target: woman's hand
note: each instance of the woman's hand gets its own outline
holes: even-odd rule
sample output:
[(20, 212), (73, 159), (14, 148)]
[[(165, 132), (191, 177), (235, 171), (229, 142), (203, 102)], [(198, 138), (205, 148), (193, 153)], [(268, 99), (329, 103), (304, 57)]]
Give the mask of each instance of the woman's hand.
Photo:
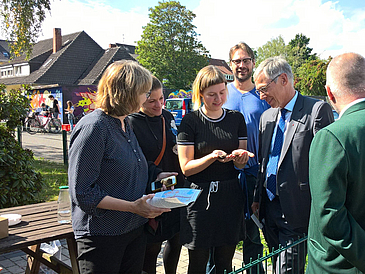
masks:
[(211, 154), (212, 159), (218, 160), (219, 162), (223, 162), (223, 163), (231, 160), (226, 159), (227, 155), (227, 153), (225, 151), (221, 150), (214, 150)]
[(133, 209), (135, 209), (131, 212), (134, 213), (146, 218), (154, 218), (162, 214), (162, 213), (171, 211), (171, 209), (165, 208), (161, 208), (155, 207), (147, 203), (147, 200), (153, 198), (154, 194), (149, 194), (133, 202)]
[(252, 157), (251, 158), (255, 156), (254, 154), (246, 150), (242, 149), (237, 149), (233, 151), (232, 152), (232, 153), (225, 158), (231, 158), (234, 162), (235, 166), (239, 168), (243, 168), (247, 163), (250, 157)]
[(170, 176), (176, 176), (179, 174), (176, 172), (162, 172), (157, 175), (157, 179), (161, 180), (162, 179), (166, 178)]
[[(172, 176), (176, 176), (179, 174), (176, 172), (162, 172), (158, 174), (157, 179), (161, 179), (159, 180)], [(174, 186), (168, 187), (167, 189), (166, 185), (163, 184), (161, 190), (162, 191), (170, 190), (174, 190)]]

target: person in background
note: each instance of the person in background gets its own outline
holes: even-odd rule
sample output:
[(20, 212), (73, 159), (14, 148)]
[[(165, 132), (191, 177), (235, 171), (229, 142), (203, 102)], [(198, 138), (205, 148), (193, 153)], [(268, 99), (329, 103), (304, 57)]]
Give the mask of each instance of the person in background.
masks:
[[(139, 112), (129, 115), (129, 121), (147, 160), (155, 163), (161, 169), (167, 171), (179, 171), (177, 178), (178, 185), (174, 187), (182, 187), (184, 179), (179, 166), (176, 143), (177, 133), (174, 117), (170, 112), (163, 109), (164, 101), (163, 88), (162, 83), (154, 76), (151, 90), (147, 100), (143, 103)], [(147, 242), (146, 253), (144, 262), (143, 271), (149, 274), (156, 274), (156, 267), (157, 257), (161, 249), (161, 245), (163, 241), (167, 240), (163, 253), (163, 260), (165, 273), (170, 274), (176, 273), (178, 263), (181, 249), (181, 245), (179, 241), (180, 221), (180, 208), (176, 208), (169, 212), (165, 213), (156, 219), (158, 223), (157, 230), (147, 234)]]
[(65, 111), (66, 115), (67, 113), (68, 123), (69, 121), (71, 131), (73, 130), (74, 126), (74, 117), (75, 119), (74, 112), (74, 107), (72, 102), (71, 101), (67, 101), (67, 107)]
[(150, 72), (135, 62), (127, 60), (113, 62), (105, 71), (99, 82), (96, 100), (97, 109), (79, 121), (78, 125), (73, 131), (70, 139), (68, 175), (72, 210), (72, 224), (77, 244), (78, 258), (81, 273), (141, 273), (143, 264), (146, 245), (146, 235), (144, 231), (144, 227), (149, 218), (153, 218), (171, 210), (154, 207), (148, 204), (147, 200), (152, 198), (153, 194), (143, 196), (148, 183), (157, 178), (162, 178), (177, 174), (172, 172), (163, 172), (151, 163), (149, 166), (135, 136), (129, 125), (127, 115), (137, 111), (146, 99), (152, 84), (152, 77)]
[[(309, 160), (309, 147), (314, 136), (319, 130), (333, 122), (333, 116), (331, 108), (326, 102), (303, 96), (295, 90), (292, 70), (287, 61), (281, 57), (272, 57), (261, 62), (254, 74), (254, 79), (257, 91), (262, 99), (269, 103), (271, 107), (263, 113), (260, 120), (259, 147), (259, 161), (260, 165), (254, 200), (252, 207), (253, 212), (258, 215), (264, 225), (263, 232), (270, 251), (289, 244), (307, 234), (308, 228), (310, 205), (310, 196), (308, 172)], [(273, 265), (277, 273), (304, 273), (306, 250), (305, 246), (293, 246), (274, 258)]]
[(47, 106), (44, 102), (41, 104), (41, 110), (40, 114), (44, 116), (48, 116), (50, 112), (49, 108), (48, 104)]
[(312, 199), (308, 236), (308, 264), (306, 273), (365, 273), (365, 209), (364, 204), (365, 182), (365, 66), (365, 57), (355, 53), (345, 53), (333, 58), (327, 69), (326, 89), (329, 100), (333, 107), (340, 115), (337, 121), (318, 132), (312, 142), (309, 157), (309, 180)]
[(182, 171), (187, 178), (184, 186), (202, 191), (196, 201), (181, 211), (181, 227), (180, 234), (181, 242), (188, 248), (189, 256), (188, 273), (205, 273), (210, 249), (214, 247), (214, 258), (217, 274), (232, 270), (232, 260), (240, 235), (241, 228), (244, 221), (244, 213), (243, 206), (245, 199), (238, 181), (238, 172), (235, 168), (241, 169), (245, 166), (249, 158), (255, 156), (246, 150), (247, 140), (246, 127), (243, 115), (237, 111), (222, 109), (227, 97), (226, 79), (220, 70), (214, 66), (207, 66), (200, 70), (193, 84), (193, 101), (196, 110), (185, 115), (179, 128), (178, 139), (178, 156)]
[[(243, 237), (243, 259), (245, 264), (249, 264), (251, 260), (256, 260), (259, 254), (262, 258), (263, 252), (263, 246), (261, 242), (260, 233), (258, 228), (251, 218), (252, 213), (251, 206), (253, 202), (254, 189), (256, 184), (258, 169), (259, 125), (260, 118), (263, 112), (271, 107), (266, 101), (260, 100), (260, 96), (256, 94), (256, 89), (252, 79), (253, 70), (255, 66), (255, 56), (253, 50), (245, 43), (241, 42), (230, 48), (229, 55), (230, 64), (234, 77), (234, 82), (227, 85), (228, 93), (228, 97), (226, 103), (222, 106), (228, 109), (240, 111), (244, 116), (247, 128), (247, 150), (255, 154), (255, 157), (250, 158), (246, 166), (240, 173), (240, 181), (247, 197), (247, 204), (245, 205), (245, 213), (246, 217), (245, 226), (245, 234)], [(252, 269), (252, 274), (258, 272), (256, 267)], [(264, 272), (262, 265), (260, 263), (260, 273)]]
[(58, 119), (60, 112), (58, 102), (57, 98), (56, 100), (53, 95), (49, 95), (48, 97), (51, 101), (51, 103), (50, 110), (53, 115), (54, 118)]

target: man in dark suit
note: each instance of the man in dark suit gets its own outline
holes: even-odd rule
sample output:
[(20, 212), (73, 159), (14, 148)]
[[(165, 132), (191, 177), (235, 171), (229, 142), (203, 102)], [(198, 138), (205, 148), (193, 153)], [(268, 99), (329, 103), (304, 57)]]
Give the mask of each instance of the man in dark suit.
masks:
[(365, 273), (365, 205), (364, 201), (365, 185), (365, 58), (359, 54), (347, 53), (335, 57), (330, 63), (327, 69), (326, 88), (329, 100), (335, 109), (340, 115), (338, 120), (321, 131), (315, 136), (310, 149), (309, 179), (312, 198), (308, 237), (308, 262), (307, 273), (311, 274), (322, 273)]
[[(293, 75), (290, 65), (281, 57), (272, 57), (262, 62), (256, 70), (254, 76), (255, 84), (261, 98), (272, 106), (262, 114), (260, 122), (259, 149), (259, 161), (260, 165), (252, 210), (257, 213), (264, 226), (263, 231), (270, 250), (279, 248), (279, 245), (285, 246), (307, 233), (310, 208), (310, 195), (308, 173), (310, 144), (315, 134), (322, 128), (333, 122), (333, 116), (330, 104), (303, 96), (294, 89), (293, 80)], [(304, 273), (306, 249), (305, 245), (299, 248), (295, 246), (280, 254), (274, 261), (274, 266), (278, 274), (280, 269), (281, 273)]]

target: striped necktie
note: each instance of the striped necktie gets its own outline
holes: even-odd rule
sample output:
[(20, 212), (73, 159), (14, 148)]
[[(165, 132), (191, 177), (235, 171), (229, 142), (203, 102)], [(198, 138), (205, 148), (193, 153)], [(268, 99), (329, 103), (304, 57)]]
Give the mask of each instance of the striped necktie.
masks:
[(278, 164), (280, 156), (283, 143), (284, 136), (285, 120), (285, 115), (287, 111), (286, 109), (281, 109), (281, 116), (277, 127), (274, 145), (267, 167), (267, 187), (266, 189), (268, 197), (271, 201), (275, 198), (276, 192), (276, 176)]

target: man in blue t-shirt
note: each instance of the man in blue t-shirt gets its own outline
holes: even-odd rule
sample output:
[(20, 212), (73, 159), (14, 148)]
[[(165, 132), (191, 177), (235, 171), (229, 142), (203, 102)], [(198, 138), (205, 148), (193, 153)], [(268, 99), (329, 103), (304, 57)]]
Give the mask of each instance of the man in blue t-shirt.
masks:
[[(241, 42), (231, 48), (229, 53), (230, 65), (234, 75), (234, 82), (227, 85), (228, 91), (228, 96), (227, 101), (223, 107), (228, 109), (240, 111), (244, 116), (247, 128), (247, 133), (248, 137), (247, 144), (247, 150), (255, 154), (255, 157), (250, 158), (246, 166), (240, 175), (240, 181), (244, 190), (246, 187), (248, 200), (245, 206), (246, 211), (246, 236), (244, 240), (243, 253), (243, 257), (245, 264), (250, 263), (250, 257), (253, 260), (257, 259), (258, 254), (263, 255), (263, 246), (261, 243), (259, 229), (249, 216), (252, 216), (251, 206), (253, 199), (253, 194), (258, 171), (259, 123), (261, 114), (271, 106), (263, 100), (255, 93), (256, 89), (252, 79), (253, 69), (255, 65), (255, 56), (253, 50), (245, 43)], [(256, 274), (257, 270), (255, 266), (251, 272)], [(264, 273), (261, 265), (260, 273)]]

